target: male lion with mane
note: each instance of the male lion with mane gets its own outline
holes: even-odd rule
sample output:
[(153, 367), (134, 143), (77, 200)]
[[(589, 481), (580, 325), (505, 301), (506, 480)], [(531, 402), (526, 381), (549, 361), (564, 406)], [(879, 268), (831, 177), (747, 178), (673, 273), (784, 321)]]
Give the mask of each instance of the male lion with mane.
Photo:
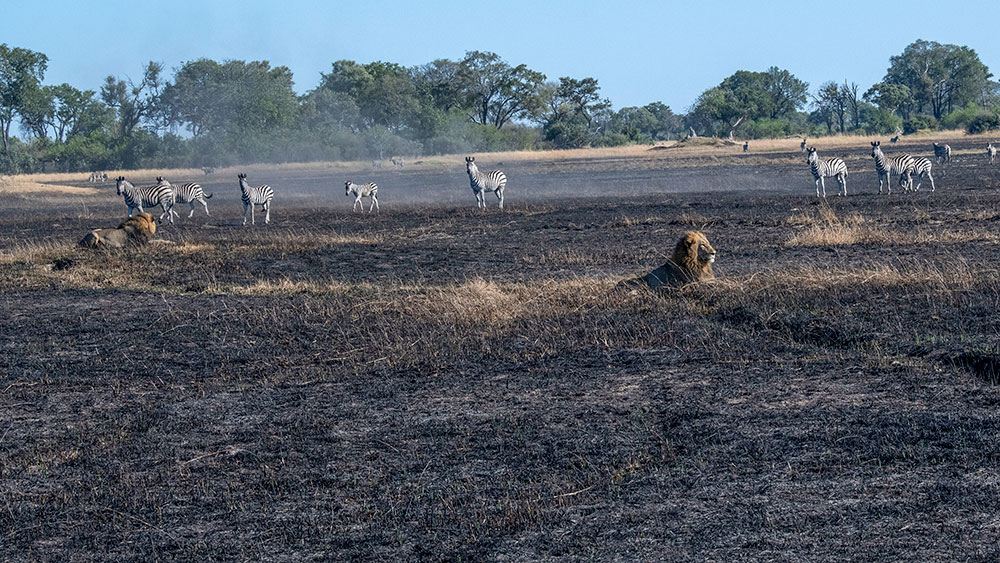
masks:
[(80, 246), (90, 248), (123, 248), (127, 246), (138, 246), (147, 243), (156, 230), (156, 224), (151, 214), (142, 212), (126, 220), (115, 229), (96, 229), (87, 234), (80, 242)]
[(644, 283), (654, 290), (670, 287), (679, 287), (689, 283), (714, 279), (712, 264), (715, 260), (716, 252), (702, 232), (688, 231), (677, 243), (672, 257), (661, 267), (644, 276), (627, 280), (623, 283), (627, 285), (640, 285)]

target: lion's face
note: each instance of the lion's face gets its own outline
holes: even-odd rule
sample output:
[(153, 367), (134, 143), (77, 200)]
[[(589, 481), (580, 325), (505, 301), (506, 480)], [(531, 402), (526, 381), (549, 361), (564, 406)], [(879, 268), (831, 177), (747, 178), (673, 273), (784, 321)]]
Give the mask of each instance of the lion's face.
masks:
[(688, 249), (688, 256), (696, 256), (699, 263), (705, 263), (710, 264), (715, 262), (716, 252), (707, 239), (701, 232), (689, 232), (685, 238), (685, 243)]

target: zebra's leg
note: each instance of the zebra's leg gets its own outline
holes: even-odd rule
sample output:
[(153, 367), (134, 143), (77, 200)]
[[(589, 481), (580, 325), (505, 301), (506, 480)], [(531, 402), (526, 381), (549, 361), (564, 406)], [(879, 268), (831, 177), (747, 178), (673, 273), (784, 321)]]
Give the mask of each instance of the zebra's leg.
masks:
[(264, 204), (265, 218), (265, 224), (269, 224), (269, 219), (270, 203), (268, 202)]
[(878, 174), (879, 182), (879, 194), (881, 195), (883, 192), (883, 176), (880, 172), (880, 174)]
[(362, 207), (362, 213), (363, 211), (363, 204), (361, 204), (361, 198), (360, 194), (356, 199), (352, 208), (352, 212), (357, 212), (358, 204), (359, 206), (360, 203)]
[(501, 211), (504, 207), (503, 193), (502, 189), (498, 189), (497, 191), (496, 189), (496, 194), (499, 201), (499, 208)]
[(820, 177), (815, 179), (816, 192), (816, 196), (818, 197), (825, 197), (825, 185), (823, 188), (823, 195), (821, 196), (821, 188), (822, 178)]
[(203, 197), (200, 201), (204, 208), (207, 216), (211, 216), (210, 215), (207, 204), (207, 200)]
[(380, 207), (378, 201), (377, 196), (373, 194), (372, 198), (375, 210), (380, 213)]
[(927, 176), (930, 182), (931, 186), (931, 191), (934, 192), (935, 190), (935, 186), (933, 177), (930, 171), (927, 171)]
[(842, 174), (838, 176), (838, 182), (840, 185), (842, 193), (839, 195), (847, 196), (847, 180), (846, 175)]
[[(198, 201), (202, 201), (200, 200), (193, 200), (189, 202), (190, 210), (190, 212), (188, 218), (192, 218), (195, 212), (195, 202)], [(206, 212), (207, 210), (207, 205), (206, 207)]]
[(369, 213), (372, 213), (374, 208), (377, 204), (377, 199), (374, 194), (369, 198), (371, 199), (371, 203), (369, 211)]
[[(245, 202), (244, 204), (243, 227), (244, 226), (246, 225), (247, 217), (247, 210), (248, 206)], [(252, 215), (252, 205), (250, 210)]]

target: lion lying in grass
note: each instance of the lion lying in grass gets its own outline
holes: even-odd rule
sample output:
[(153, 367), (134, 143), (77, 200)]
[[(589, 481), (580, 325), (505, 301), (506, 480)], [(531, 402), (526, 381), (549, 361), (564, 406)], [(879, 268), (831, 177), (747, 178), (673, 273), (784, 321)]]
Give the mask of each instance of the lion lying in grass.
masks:
[(716, 252), (707, 239), (701, 232), (691, 231), (686, 233), (677, 243), (673, 255), (663, 266), (644, 276), (627, 280), (622, 284), (629, 285), (640, 285), (644, 283), (654, 290), (669, 287), (679, 287), (689, 283), (714, 279), (712, 264), (715, 260)]
[(99, 229), (91, 231), (80, 241), (79, 246), (90, 248), (123, 248), (127, 246), (139, 246), (148, 242), (156, 230), (156, 224), (151, 214), (142, 211), (119, 225), (117, 229)]

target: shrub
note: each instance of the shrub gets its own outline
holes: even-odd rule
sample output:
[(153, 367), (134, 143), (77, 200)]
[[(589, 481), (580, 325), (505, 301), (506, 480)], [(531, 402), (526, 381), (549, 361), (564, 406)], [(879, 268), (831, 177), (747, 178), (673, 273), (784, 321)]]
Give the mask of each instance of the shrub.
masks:
[(903, 130), (904, 134), (912, 134), (922, 130), (936, 129), (938, 125), (937, 120), (931, 116), (920, 115), (916, 115), (903, 122)]
[(1000, 128), (1000, 117), (996, 114), (980, 114), (971, 120), (967, 126), (966, 131), (971, 134), (981, 133), (999, 128)]

